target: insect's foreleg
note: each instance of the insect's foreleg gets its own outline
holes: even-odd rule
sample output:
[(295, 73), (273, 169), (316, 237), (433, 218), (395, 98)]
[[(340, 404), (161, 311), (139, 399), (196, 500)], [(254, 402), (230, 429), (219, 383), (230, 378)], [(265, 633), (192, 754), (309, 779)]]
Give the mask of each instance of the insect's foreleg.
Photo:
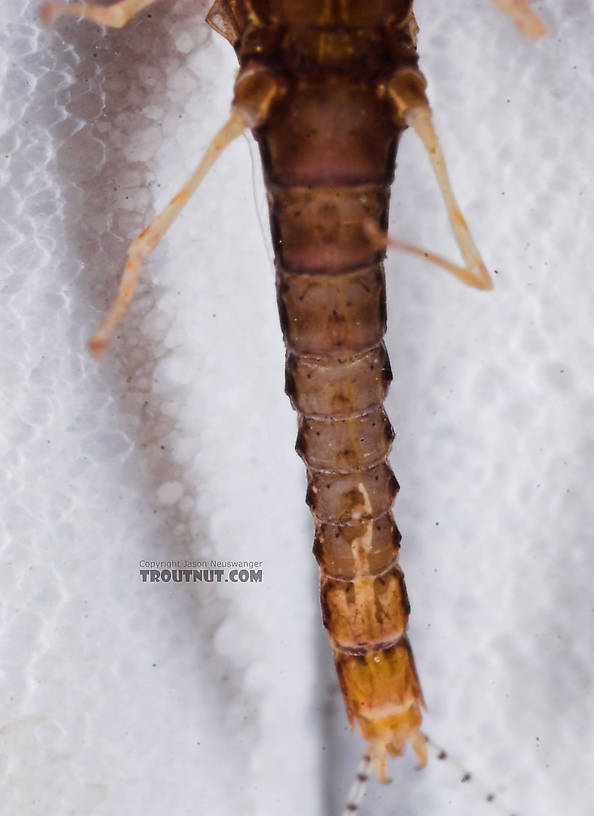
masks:
[(270, 106), (278, 91), (276, 79), (267, 70), (250, 70), (240, 75), (236, 83), (235, 96), (231, 116), (212, 140), (198, 166), (186, 184), (144, 231), (133, 241), (128, 250), (126, 263), (117, 295), (103, 322), (90, 340), (89, 347), (94, 356), (99, 356), (104, 350), (113, 332), (124, 316), (131, 301), (138, 282), (143, 260), (152, 252), (224, 149), (248, 127), (256, 127), (265, 120)]
[(546, 33), (546, 26), (540, 17), (534, 12), (530, 6), (531, 0), (490, 0), (498, 9), (512, 20), (522, 33), (528, 36), (536, 39), (542, 36)]
[(62, 16), (68, 16), (85, 19), (108, 27), (121, 28), (135, 15), (143, 9), (153, 4), (157, 0), (121, 0), (109, 7), (100, 6), (96, 4), (58, 2), (49, 2), (44, 4), (41, 9), (41, 15), (43, 20), (50, 23)]
[(426, 149), (443, 198), (454, 235), (466, 267), (460, 267), (436, 256), (408, 244), (393, 242), (396, 246), (422, 255), (442, 266), (468, 285), (481, 289), (492, 289), (492, 282), (456, 200), (450, 183), (445, 160), (437, 134), (434, 127), (431, 111), (425, 93), (426, 81), (421, 72), (407, 67), (397, 71), (388, 84), (387, 91), (395, 109), (396, 118), (413, 128), (422, 141)]

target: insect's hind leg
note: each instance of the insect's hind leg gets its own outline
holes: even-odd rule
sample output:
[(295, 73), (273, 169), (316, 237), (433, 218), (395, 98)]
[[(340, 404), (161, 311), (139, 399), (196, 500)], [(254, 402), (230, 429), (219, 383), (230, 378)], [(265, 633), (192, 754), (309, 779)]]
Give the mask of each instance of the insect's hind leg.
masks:
[(41, 9), (41, 17), (46, 22), (51, 23), (63, 16), (82, 18), (111, 28), (123, 28), (132, 17), (145, 8), (153, 4), (157, 0), (120, 0), (107, 8), (96, 4), (57, 2), (49, 2), (44, 4)]
[[(491, 279), (456, 200), (450, 183), (445, 160), (437, 134), (434, 127), (431, 111), (425, 92), (426, 81), (419, 69), (406, 67), (398, 70), (387, 85), (387, 93), (393, 104), (396, 121), (402, 126), (410, 125), (421, 139), (427, 151), (437, 181), (440, 189), (454, 235), (465, 264), (461, 267), (424, 250), (406, 243), (383, 238), (384, 245), (390, 243), (397, 247), (423, 256), (449, 271), (465, 283), (479, 289), (492, 289)], [(373, 229), (369, 229), (370, 237), (373, 241)], [(381, 236), (376, 236), (377, 243), (381, 243)]]

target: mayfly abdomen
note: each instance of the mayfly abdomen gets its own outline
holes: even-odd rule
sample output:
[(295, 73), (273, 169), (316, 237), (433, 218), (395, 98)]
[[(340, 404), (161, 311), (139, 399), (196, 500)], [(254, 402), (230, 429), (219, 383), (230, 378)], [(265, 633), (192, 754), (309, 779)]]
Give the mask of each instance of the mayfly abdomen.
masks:
[[(334, 650), (338, 672), (351, 722), (357, 721), (370, 745), (344, 812), (356, 813), (371, 758), (380, 777), (385, 780), (385, 752), (400, 753), (409, 740), (423, 763), (426, 741), (420, 731), (422, 695), (406, 635), (409, 607), (398, 555), (400, 537), (390, 510), (399, 487), (387, 461), (394, 435), (382, 405), (392, 376), (383, 341), (385, 326), (385, 285), (382, 262), (386, 244), (426, 257), (472, 287), (486, 291), (493, 284), (455, 199), (425, 93), (425, 81), (416, 63), (416, 23), (408, 0), (215, 0), (207, 21), (233, 44), (241, 62), (232, 109), (185, 185), (129, 247), (118, 295), (90, 343), (93, 354), (101, 355), (130, 303), (144, 260), (156, 246), (227, 145), (250, 128), (261, 146), (268, 190), (276, 259), (279, 311), (287, 348), (286, 389), (299, 416), (297, 448), (308, 469), (307, 501), (315, 519), (314, 551), (321, 569), (322, 613)], [(388, 201), (398, 137), (405, 126), (412, 126), (427, 151), (464, 264), (459, 266), (427, 250), (387, 235)], [(54, 0), (43, 7), (42, 15), (48, 22), (64, 15), (118, 28), (158, 0), (114, 0), (111, 5)], [(542, 36), (545, 26), (529, 7), (532, 0), (491, 0), (533, 38)]]
[[(326, 45), (321, 32), (298, 33), (286, 49), (293, 55), (306, 45), (309, 50), (310, 69), (281, 74), (287, 85), (285, 96), (271, 109), (265, 124), (254, 132), (261, 148), (267, 186), (276, 263), (278, 307), (286, 346), (286, 390), (300, 418), (296, 449), (306, 464), (308, 481), (307, 500), (316, 524), (314, 551), (321, 568), (321, 597), (323, 620), (331, 638), (338, 674), (351, 724), (356, 721), (370, 744), (378, 775), (384, 779), (385, 753), (400, 753), (409, 739), (424, 762), (424, 739), (420, 733), (422, 695), (406, 633), (409, 605), (398, 558), (400, 535), (390, 511), (399, 486), (387, 460), (395, 434), (382, 406), (392, 375), (383, 339), (386, 327), (386, 300), (382, 250), (370, 237), (369, 223), (385, 234), (397, 143), (401, 129), (394, 121), (393, 109), (377, 90), (382, 78), (377, 56), (368, 69), (345, 58), (364, 40), (361, 29), (340, 27), (340, 45), (333, 41), (328, 49), (341, 47), (343, 58), (340, 71), (323, 60)], [(386, 80), (396, 67), (388, 57)], [(385, 31), (382, 44), (385, 56), (389, 37)]]
[[(423, 699), (406, 634), (409, 606), (398, 558), (399, 534), (390, 511), (399, 486), (387, 460), (395, 434), (382, 406), (392, 376), (383, 340), (386, 327), (386, 297), (383, 265), (391, 185), (399, 136), (406, 126), (413, 125), (430, 151), (442, 182), (441, 159), (424, 90), (426, 83), (417, 66), (416, 29), (411, 0), (289, 0), (215, 0), (207, 19), (236, 49), (240, 63), (231, 115), (216, 134), (187, 183), (129, 247), (118, 295), (90, 342), (91, 351), (99, 357), (125, 313), (139, 279), (143, 259), (153, 250), (226, 146), (249, 127), (260, 145), (268, 194), (277, 278), (277, 297), (286, 351), (286, 389), (299, 415), (297, 450), (307, 465), (307, 500), (316, 526), (314, 550), (320, 566), (323, 619), (330, 636), (349, 719), (357, 723), (367, 740), (377, 775), (385, 781), (386, 753), (399, 754), (410, 740), (422, 765), (425, 760), (425, 739), (420, 730)], [(42, 8), (44, 19), (81, 15), (100, 23), (119, 27), (156, 0), (122, 0), (109, 7), (56, 1)], [(464, 255), (475, 249), (448, 188), (445, 192)]]

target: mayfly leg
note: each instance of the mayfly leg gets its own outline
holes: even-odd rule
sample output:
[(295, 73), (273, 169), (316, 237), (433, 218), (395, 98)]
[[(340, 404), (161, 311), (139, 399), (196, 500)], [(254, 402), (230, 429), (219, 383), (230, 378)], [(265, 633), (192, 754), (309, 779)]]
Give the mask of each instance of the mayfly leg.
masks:
[[(387, 92), (395, 108), (396, 116), (415, 130), (426, 150), (444, 202), (451, 226), (465, 265), (460, 266), (428, 250), (384, 234), (372, 220), (368, 219), (363, 225), (370, 240), (382, 249), (389, 246), (420, 256), (441, 267), (469, 286), (480, 289), (492, 289), (492, 281), (454, 195), (441, 145), (433, 123), (432, 113), (425, 93), (426, 81), (424, 75), (416, 69), (404, 68), (396, 73), (388, 84)], [(546, 25), (531, 7), (532, 0), (492, 0), (493, 4), (503, 13), (511, 19), (522, 33), (533, 38), (539, 38), (546, 33)]]
[(131, 301), (138, 282), (143, 260), (152, 252), (225, 148), (248, 128), (254, 128), (263, 122), (279, 89), (275, 78), (266, 70), (248, 70), (236, 81), (234, 102), (230, 117), (211, 142), (198, 166), (186, 184), (142, 233), (133, 241), (128, 250), (126, 263), (117, 295), (102, 324), (89, 341), (90, 350), (96, 357), (102, 353), (115, 329), (123, 317)]
[(531, 0), (491, 0), (492, 3), (503, 13), (510, 18), (522, 33), (534, 39), (540, 38), (546, 34), (546, 26), (542, 20), (531, 7)]
[[(127, 252), (127, 258), (117, 295), (102, 323), (89, 341), (89, 347), (94, 356), (100, 356), (106, 347), (110, 338), (127, 311), (138, 283), (143, 260), (152, 252), (225, 148), (249, 127), (253, 127), (262, 122), (278, 90), (276, 81), (265, 71), (248, 71), (236, 86), (235, 100), (230, 117), (213, 138), (199, 164), (187, 182), (166, 207), (132, 243)], [(80, 17), (108, 26), (123, 27), (134, 14), (152, 4), (156, 0), (123, 0), (107, 8), (77, 3), (68, 4), (60, 2), (47, 3), (41, 10), (43, 20), (52, 21), (64, 15)]]
[(153, 4), (157, 0), (122, 0), (108, 7), (100, 6), (95, 4), (56, 2), (49, 2), (44, 4), (41, 9), (41, 16), (44, 21), (50, 23), (63, 16), (67, 16), (85, 19), (107, 27), (120, 28), (124, 27), (132, 17), (145, 8)]
[[(476, 279), (468, 269), (457, 264), (438, 254), (414, 244), (384, 234), (375, 224), (369, 220), (363, 225), (366, 233), (371, 241), (380, 249), (391, 247), (420, 257), (449, 272), (464, 283), (472, 287), (482, 289), (491, 289), (492, 285), (482, 285), (482, 279)], [(491, 278), (488, 283), (491, 284)]]
[(387, 85), (387, 94), (393, 103), (396, 118), (414, 129), (425, 147), (438, 183), (454, 235), (465, 265), (458, 266), (434, 254), (410, 244), (384, 236), (375, 224), (366, 221), (365, 227), (370, 239), (383, 246), (390, 245), (423, 256), (446, 269), (467, 285), (480, 289), (492, 289), (492, 282), (455, 197), (450, 181), (443, 152), (434, 125), (430, 107), (425, 94), (426, 79), (419, 70), (406, 67), (397, 71)]
[(117, 295), (102, 323), (89, 341), (89, 347), (94, 356), (99, 356), (104, 350), (115, 329), (125, 314), (130, 303), (139, 280), (143, 260), (152, 252), (192, 195), (224, 149), (246, 129), (246, 122), (238, 110), (234, 109), (230, 117), (213, 139), (198, 166), (186, 184), (169, 203), (166, 207), (132, 243), (127, 251), (127, 259)]
[[(246, 70), (236, 83), (234, 101), (230, 117), (213, 138), (198, 166), (187, 182), (166, 207), (132, 243), (128, 249), (126, 262), (117, 295), (101, 325), (90, 339), (89, 347), (94, 356), (99, 356), (105, 349), (115, 329), (124, 316), (133, 297), (140, 275), (143, 260), (152, 252), (225, 148), (248, 128), (257, 127), (265, 121), (269, 109), (279, 90), (278, 83), (270, 71), (261, 69)], [(42, 9), (43, 20), (51, 21), (63, 15), (82, 17), (101, 24), (114, 27), (123, 27), (133, 15), (152, 4), (156, 0), (122, 0), (107, 8), (91, 4), (54, 2), (46, 4)]]

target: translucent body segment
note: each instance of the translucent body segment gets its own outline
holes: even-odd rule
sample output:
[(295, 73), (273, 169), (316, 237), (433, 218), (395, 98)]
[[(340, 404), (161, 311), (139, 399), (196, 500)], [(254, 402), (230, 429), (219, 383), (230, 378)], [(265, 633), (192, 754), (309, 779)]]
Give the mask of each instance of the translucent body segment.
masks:
[(309, 466), (317, 470), (325, 470), (341, 473), (348, 473), (356, 469), (368, 468), (378, 464), (386, 459), (394, 438), (394, 431), (383, 408), (380, 407), (365, 415), (349, 419), (337, 420), (301, 418), (296, 445), (297, 452)]
[(268, 183), (276, 185), (289, 186), (312, 186), (375, 184), (385, 187), (391, 184), (394, 168), (394, 158), (398, 133), (392, 121), (390, 104), (369, 91), (368, 83), (353, 81), (345, 77), (339, 82), (316, 82), (303, 77), (275, 108), (268, 122), (256, 135), (261, 145)]
[(344, 581), (327, 578), (321, 582), (321, 600), (323, 621), (334, 643), (342, 649), (368, 651), (396, 642), (404, 635), (410, 609), (402, 572), (396, 564), (381, 576), (367, 576), (351, 581)]
[(337, 275), (323, 274), (314, 275), (280, 272), (277, 278), (277, 296), (281, 325), (288, 349), (301, 354), (318, 355), (348, 352), (352, 355), (379, 345), (385, 332), (386, 316), (385, 283), (382, 265), (378, 264), (371, 267)]
[(356, 471), (344, 475), (312, 471), (308, 471), (308, 487), (306, 500), (311, 511), (319, 521), (357, 525), (363, 520), (373, 520), (389, 511), (399, 488), (398, 483), (390, 467), (384, 463), (365, 471)]
[(341, 684), (349, 691), (348, 698), (350, 703), (349, 716), (369, 719), (374, 715), (389, 707), (405, 710), (413, 699), (422, 698), (420, 687), (408, 639), (404, 636), (398, 643), (386, 650), (370, 651), (363, 655), (351, 655), (337, 649), (335, 656)]
[(356, 357), (337, 358), (333, 357), (300, 357), (294, 354), (287, 354), (285, 373), (285, 389), (295, 409), (305, 416), (314, 417), (344, 418), (356, 415), (380, 405), (385, 398), (393, 376), (384, 343)]
[(326, 272), (346, 270), (369, 265), (380, 260), (383, 253), (369, 236), (363, 225), (368, 219), (384, 233), (387, 225), (388, 189), (376, 185), (360, 185), (343, 187), (274, 187), (270, 203), (272, 232), (279, 245), (279, 260), (284, 269), (293, 271)]
[(369, 534), (370, 542), (366, 555), (368, 570), (372, 576), (384, 572), (397, 556), (401, 538), (400, 533), (395, 523), (392, 513), (389, 512), (374, 521), (353, 525), (317, 523), (313, 551), (317, 561), (326, 576), (351, 581), (359, 572), (360, 560), (356, 552), (356, 543)]
[(339, 678), (346, 702), (350, 723), (357, 721), (363, 736), (369, 743), (376, 772), (382, 781), (387, 781), (385, 775), (385, 751), (395, 755), (401, 754), (407, 741), (411, 741), (421, 766), (426, 763), (426, 741), (420, 730), (422, 717), (421, 708), (424, 704), (422, 693), (408, 639), (404, 636), (396, 645), (386, 650), (370, 651), (363, 655), (352, 655), (339, 649), (335, 649), (335, 659)]

